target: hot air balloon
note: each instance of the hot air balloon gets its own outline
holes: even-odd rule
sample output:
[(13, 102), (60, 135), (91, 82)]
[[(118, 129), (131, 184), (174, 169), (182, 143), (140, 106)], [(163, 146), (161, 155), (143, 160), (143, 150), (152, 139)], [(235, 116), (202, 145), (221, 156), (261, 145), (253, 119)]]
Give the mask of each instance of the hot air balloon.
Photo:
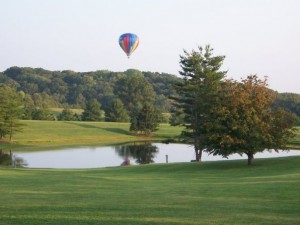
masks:
[(135, 50), (138, 46), (139, 44), (139, 40), (138, 36), (132, 33), (124, 33), (126, 34), (122, 34), (119, 38), (119, 44), (120, 46), (127, 55), (129, 59), (130, 56)]

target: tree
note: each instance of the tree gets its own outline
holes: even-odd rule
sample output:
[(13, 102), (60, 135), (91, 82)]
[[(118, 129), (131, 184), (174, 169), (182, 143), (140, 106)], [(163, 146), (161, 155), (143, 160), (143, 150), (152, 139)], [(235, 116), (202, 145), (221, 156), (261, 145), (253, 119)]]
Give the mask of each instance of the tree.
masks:
[(146, 101), (140, 111), (135, 111), (135, 113), (131, 115), (131, 120), (130, 131), (134, 131), (135, 133), (140, 134), (147, 136), (148, 136), (153, 132), (157, 130), (159, 125), (159, 120), (160, 116), (156, 108), (151, 103), (147, 102)]
[(229, 81), (224, 83), (223, 94), (223, 108), (214, 116), (219, 126), (210, 127), (209, 133), (211, 133), (206, 150), (210, 153), (216, 155), (221, 155), (225, 157), (233, 153), (246, 154), (248, 158), (248, 165), (251, 165), (255, 154), (263, 151), (273, 149), (277, 151), (280, 149), (286, 149), (287, 142), (294, 134), (292, 129), (297, 117), (283, 110), (272, 111), (271, 107), (275, 99), (275, 94), (267, 88), (267, 80), (260, 80), (256, 75), (252, 75), (241, 81), (241, 83)]
[(175, 87), (177, 94), (173, 99), (175, 103), (176, 112), (180, 112), (181, 107), (185, 116), (185, 124), (186, 130), (181, 134), (187, 139), (191, 139), (194, 145), (197, 161), (201, 161), (202, 152), (206, 147), (209, 135), (207, 127), (212, 125), (215, 121), (211, 120), (211, 115), (212, 115), (219, 110), (220, 102), (220, 98), (221, 80), (225, 77), (226, 71), (219, 71), (225, 57), (223, 56), (213, 56), (213, 50), (208, 44), (205, 48), (199, 47), (198, 51), (193, 51), (190, 53), (184, 51), (185, 55), (180, 56), (180, 65), (182, 69), (180, 73), (183, 77), (183, 82), (178, 82)]
[(110, 104), (108, 109), (106, 111), (105, 115), (105, 119), (106, 121), (115, 122), (127, 122), (129, 121), (129, 117), (128, 113), (125, 108), (124, 105), (120, 99), (114, 99)]
[(58, 119), (58, 120), (65, 121), (74, 121), (78, 120), (75, 115), (70, 109), (69, 107), (65, 107), (61, 113), (59, 114)]
[(298, 116), (298, 120), (297, 124), (300, 125), (300, 94), (292, 93), (277, 93), (276, 98), (274, 102), (272, 107), (275, 109), (279, 109), (282, 108), (286, 111), (296, 114)]
[(30, 113), (31, 111), (31, 119), (34, 120), (47, 120), (51, 121), (55, 120), (55, 116), (54, 115), (49, 109), (44, 106), (45, 107), (35, 107), (32, 109), (25, 109), (27, 113)]
[(7, 154), (3, 152), (2, 153), (2, 149), (0, 149), (0, 165), (8, 166), (12, 165), (12, 158), (11, 154)]
[(154, 161), (155, 156), (158, 152), (158, 147), (153, 145), (150, 143), (144, 142), (146, 143), (140, 143), (132, 145), (128, 145), (116, 146), (115, 149), (119, 156), (121, 156), (125, 159), (123, 165), (128, 165), (130, 161), (129, 162), (129, 158), (133, 158), (137, 161), (135, 162), (141, 164), (146, 164), (153, 163)]
[(7, 135), (9, 135), (10, 142), (12, 139), (13, 133), (20, 131), (23, 124), (18, 120), (21, 118), (23, 110), (22, 107), (22, 103), (21, 96), (13, 89), (7, 86), (0, 86), (0, 97), (1, 95), (0, 102), (0, 138), (2, 138)]
[(83, 113), (82, 114), (82, 120), (85, 121), (101, 121), (103, 117), (103, 114), (101, 110), (101, 105), (96, 99), (92, 99), (88, 101), (86, 105)]
[(127, 70), (128, 76), (122, 78), (118, 81), (117, 86), (118, 88), (115, 89), (115, 93), (122, 101), (125, 105), (125, 108), (130, 112), (134, 109), (140, 108), (143, 104), (145, 102), (153, 102), (155, 94), (155, 93), (152, 86), (145, 78), (141, 72), (134, 70), (129, 70), (129, 73)]
[(77, 72), (68, 70), (64, 71), (50, 71), (39, 68), (28, 68), (12, 67), (0, 74), (0, 83), (11, 87), (15, 87), (18, 92), (23, 91), (25, 95), (30, 97), (34, 104), (34, 107), (24, 107), (28, 110), (23, 118), (30, 119), (30, 115), (33, 108), (38, 107), (56, 108), (67, 104), (71, 108), (84, 108), (88, 100), (95, 98), (101, 105), (102, 109), (106, 112), (107, 104), (110, 100), (109, 98), (120, 98), (128, 112), (137, 105), (141, 107), (144, 101), (155, 101), (155, 105), (159, 107), (162, 112), (167, 112), (170, 107), (169, 95), (174, 92), (171, 86), (175, 81), (181, 79), (176, 76), (162, 73), (144, 72), (132, 69), (122, 72), (113, 72), (105, 70), (85, 72)]

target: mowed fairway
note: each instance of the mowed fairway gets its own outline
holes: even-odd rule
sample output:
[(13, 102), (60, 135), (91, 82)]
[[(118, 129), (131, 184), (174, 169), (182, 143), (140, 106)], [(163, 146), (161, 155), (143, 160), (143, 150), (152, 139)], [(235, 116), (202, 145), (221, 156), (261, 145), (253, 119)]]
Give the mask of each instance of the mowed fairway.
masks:
[(246, 161), (227, 161), (196, 163), (161, 164), (97, 169), (68, 170), (0, 168), (0, 225), (94, 225), (98, 224), (113, 225), (154, 225), (177, 225), (198, 224), (209, 225), (218, 224), (293, 225), (300, 224), (300, 157), (288, 157), (273, 159), (256, 159), (252, 167), (245, 166)]

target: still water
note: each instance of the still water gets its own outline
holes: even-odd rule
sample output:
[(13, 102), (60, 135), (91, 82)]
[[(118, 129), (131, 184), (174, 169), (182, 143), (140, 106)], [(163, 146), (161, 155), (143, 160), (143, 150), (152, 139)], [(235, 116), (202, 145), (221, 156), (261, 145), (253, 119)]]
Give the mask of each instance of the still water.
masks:
[[(95, 168), (119, 166), (122, 164), (130, 162), (131, 165), (136, 164), (161, 163), (171, 162), (189, 162), (195, 158), (193, 146), (185, 144), (174, 144), (152, 143), (146, 143), (142, 144), (138, 143), (134, 143), (129, 145), (125, 145), (100, 147), (88, 147), (68, 148), (60, 150), (55, 150), (31, 152), (19, 152), (13, 154), (13, 158), (21, 160), (26, 167), (31, 168)], [(300, 155), (300, 150), (292, 150), (287, 152), (283, 151), (278, 153), (265, 151), (265, 152), (256, 154), (255, 158), (281, 157), (283, 156)], [(202, 161), (206, 161), (227, 160), (219, 156), (213, 156), (203, 152)], [(227, 159), (247, 159), (245, 155), (241, 156), (237, 154), (233, 154)]]

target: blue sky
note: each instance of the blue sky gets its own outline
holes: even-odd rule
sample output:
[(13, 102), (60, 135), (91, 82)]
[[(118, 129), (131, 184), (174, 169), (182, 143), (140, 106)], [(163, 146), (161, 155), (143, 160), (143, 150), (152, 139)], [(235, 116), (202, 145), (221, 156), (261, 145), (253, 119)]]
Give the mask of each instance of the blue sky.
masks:
[[(282, 92), (289, 92), (300, 93), (300, 0), (166, 0), (0, 0), (0, 72), (12, 66), (29, 67), (40, 67), (51, 70), (59, 70), (90, 71), (107, 69), (113, 71), (124, 71), (130, 68), (138, 69), (143, 71), (162, 72), (178, 75), (180, 69), (179, 56), (183, 54), (184, 49), (188, 51), (209, 44), (213, 47), (216, 55), (226, 55), (222, 70), (228, 70), (227, 77), (239, 80), (251, 74), (256, 74), (260, 77), (268, 76), (270, 88)], [(128, 60), (118, 44), (118, 37), (125, 32), (131, 32), (137, 34), (141, 40), (138, 48)]]

